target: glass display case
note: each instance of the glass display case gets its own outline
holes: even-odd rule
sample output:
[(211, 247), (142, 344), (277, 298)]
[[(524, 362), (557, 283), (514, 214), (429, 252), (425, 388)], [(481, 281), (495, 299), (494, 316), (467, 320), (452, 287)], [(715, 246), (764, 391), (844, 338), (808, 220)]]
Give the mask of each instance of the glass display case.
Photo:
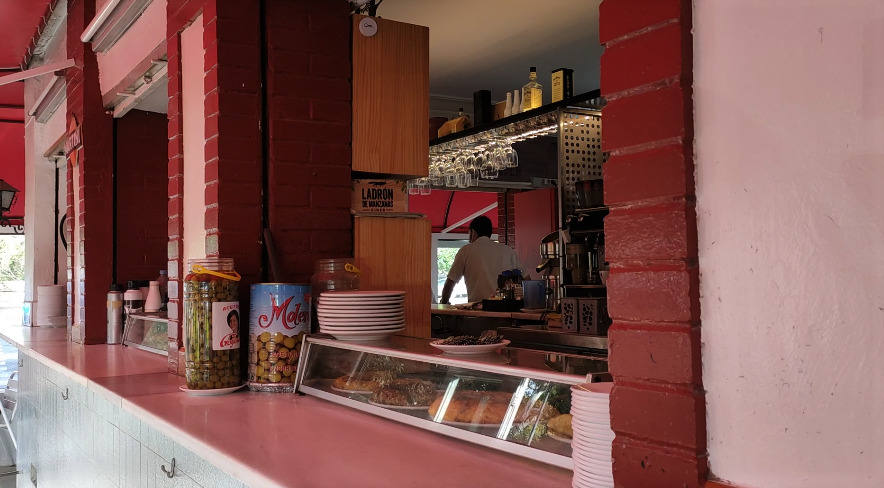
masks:
[(428, 344), (431, 340), (397, 337), (383, 343), (358, 343), (339, 341), (323, 335), (305, 336), (295, 384), (297, 391), (400, 422), (569, 469), (573, 467), (571, 457), (571, 420), (570, 411), (571, 385), (587, 382), (610, 381), (606, 359), (505, 347), (498, 352), (482, 355), (445, 355)]
[(133, 347), (150, 352), (163, 355), (168, 355), (168, 319), (165, 312), (155, 313), (149, 313), (139, 312), (137, 313), (130, 313), (127, 315), (122, 342), (123, 345)]

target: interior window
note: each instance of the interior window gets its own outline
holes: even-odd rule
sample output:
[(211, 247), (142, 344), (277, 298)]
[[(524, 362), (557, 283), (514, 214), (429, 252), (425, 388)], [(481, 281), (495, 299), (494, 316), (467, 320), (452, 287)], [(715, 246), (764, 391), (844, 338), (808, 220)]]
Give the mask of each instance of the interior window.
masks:
[[(436, 257), (435, 261), (434, 293), (438, 301), (440, 296), (455, 256), (459, 249), (469, 243), (468, 239), (456, 238), (457, 239), (434, 239), (434, 253)], [(450, 300), (451, 304), (467, 303), (467, 291), (464, 279), (462, 277), (454, 288)]]
[[(433, 262), (432, 275), (432, 283), (435, 302), (439, 302), (447, 276), (458, 250), (469, 243), (469, 234), (433, 233), (433, 239), (432, 258)], [(455, 286), (450, 299), (450, 304), (460, 304), (468, 302), (467, 289), (463, 277)], [(497, 241), (498, 234), (492, 234), (491, 239)]]

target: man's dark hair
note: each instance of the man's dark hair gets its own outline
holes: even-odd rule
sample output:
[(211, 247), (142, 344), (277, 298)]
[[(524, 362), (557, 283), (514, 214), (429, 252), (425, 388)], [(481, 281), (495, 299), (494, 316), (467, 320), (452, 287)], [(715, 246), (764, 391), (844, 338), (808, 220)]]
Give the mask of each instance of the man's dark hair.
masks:
[(492, 222), (488, 217), (484, 216), (479, 216), (472, 220), (469, 227), (470, 230), (473, 230), (477, 233), (478, 237), (491, 237), (493, 229)]

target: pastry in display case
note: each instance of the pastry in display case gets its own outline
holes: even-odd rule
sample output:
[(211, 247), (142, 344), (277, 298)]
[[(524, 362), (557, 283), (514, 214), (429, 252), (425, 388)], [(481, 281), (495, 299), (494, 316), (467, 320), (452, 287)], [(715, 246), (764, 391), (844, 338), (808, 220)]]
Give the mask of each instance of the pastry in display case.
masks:
[(399, 337), (380, 343), (357, 343), (340, 341), (321, 335), (305, 336), (295, 382), (297, 391), (421, 428), (566, 468), (571, 468), (571, 385), (594, 381), (610, 381), (606, 359), (506, 347), (496, 352), (469, 356), (445, 354), (430, 345), (431, 340)]

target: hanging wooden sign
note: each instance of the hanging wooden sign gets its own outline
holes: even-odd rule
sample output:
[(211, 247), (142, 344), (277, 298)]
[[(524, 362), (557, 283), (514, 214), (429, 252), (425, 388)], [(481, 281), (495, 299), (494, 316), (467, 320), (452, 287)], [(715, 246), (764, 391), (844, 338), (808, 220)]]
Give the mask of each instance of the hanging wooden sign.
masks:
[(68, 126), (67, 138), (64, 145), (64, 151), (75, 168), (78, 164), (78, 156), (79, 152), (76, 150), (82, 145), (81, 132), (81, 128), (77, 120), (75, 115), (71, 115)]
[(353, 181), (352, 210), (358, 213), (397, 213), (408, 212), (408, 196), (405, 182), (401, 180), (381, 180), (358, 179)]

